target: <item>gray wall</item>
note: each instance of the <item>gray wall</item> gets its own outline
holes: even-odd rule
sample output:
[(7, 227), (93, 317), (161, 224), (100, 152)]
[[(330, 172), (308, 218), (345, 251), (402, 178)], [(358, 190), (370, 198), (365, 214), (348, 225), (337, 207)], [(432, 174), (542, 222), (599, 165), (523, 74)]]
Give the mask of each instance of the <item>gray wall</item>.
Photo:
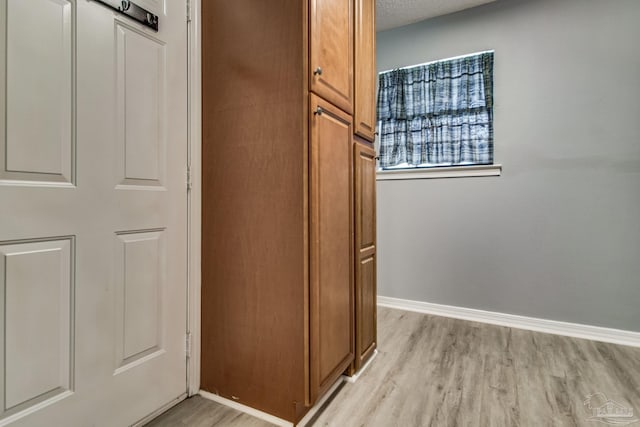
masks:
[(378, 181), (378, 295), (636, 331), (640, 329), (640, 0), (507, 0), (377, 34), (378, 71), (490, 49), (495, 49), (495, 162), (504, 165), (502, 177)]

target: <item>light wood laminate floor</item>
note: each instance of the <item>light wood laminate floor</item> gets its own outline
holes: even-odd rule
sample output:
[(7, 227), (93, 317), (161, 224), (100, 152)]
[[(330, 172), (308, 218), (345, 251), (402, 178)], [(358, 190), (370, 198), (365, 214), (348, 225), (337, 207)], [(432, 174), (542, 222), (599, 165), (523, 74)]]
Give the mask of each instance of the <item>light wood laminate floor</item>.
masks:
[[(584, 404), (589, 394), (603, 393), (592, 398), (592, 407), (604, 403), (603, 396), (633, 410), (634, 418), (621, 418), (617, 421), (631, 421), (640, 417), (640, 349), (483, 324), (379, 307), (378, 317), (379, 354), (355, 384), (345, 383), (311, 424), (315, 427), (322, 426), (350, 427), (433, 426), (607, 426), (609, 419), (588, 420), (592, 414)], [(180, 404), (148, 425), (153, 426), (234, 426), (262, 427), (270, 424), (196, 396)], [(640, 425), (639, 420), (629, 425)]]

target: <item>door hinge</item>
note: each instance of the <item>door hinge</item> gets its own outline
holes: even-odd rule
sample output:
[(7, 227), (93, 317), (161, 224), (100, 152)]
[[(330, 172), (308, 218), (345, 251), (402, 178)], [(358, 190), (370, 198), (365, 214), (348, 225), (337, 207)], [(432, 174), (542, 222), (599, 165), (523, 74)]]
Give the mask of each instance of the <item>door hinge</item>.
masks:
[(186, 175), (186, 186), (188, 191), (190, 191), (192, 188), (192, 176), (190, 167), (188, 165)]
[(187, 332), (185, 336), (185, 354), (187, 359), (190, 359), (191, 357), (192, 340), (191, 339), (191, 332)]
[(187, 23), (191, 22), (192, 20), (191, 12), (192, 10), (191, 4), (191, 0), (186, 0), (186, 17)]

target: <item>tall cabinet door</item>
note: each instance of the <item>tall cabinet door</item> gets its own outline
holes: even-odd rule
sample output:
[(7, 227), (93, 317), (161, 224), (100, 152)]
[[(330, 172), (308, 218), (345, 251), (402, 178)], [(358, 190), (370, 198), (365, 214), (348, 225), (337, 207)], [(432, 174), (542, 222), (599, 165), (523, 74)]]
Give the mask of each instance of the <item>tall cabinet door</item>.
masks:
[(353, 0), (311, 0), (310, 25), (310, 85), (311, 91), (350, 114), (353, 108)]
[(370, 141), (374, 140), (376, 116), (375, 107), (376, 74), (375, 29), (375, 0), (355, 0), (355, 70), (357, 70), (355, 77), (354, 125), (356, 134)]
[(310, 403), (327, 390), (354, 359), (353, 319), (353, 306), (352, 205), (351, 147), (352, 129), (351, 117), (319, 97), (311, 95), (310, 142), (310, 296)]
[(377, 340), (376, 279), (376, 200), (375, 193), (376, 179), (375, 164), (375, 151), (368, 143), (354, 143), (355, 223), (355, 251), (356, 261), (355, 284), (356, 306), (356, 349), (354, 368), (357, 371), (373, 353), (376, 347)]

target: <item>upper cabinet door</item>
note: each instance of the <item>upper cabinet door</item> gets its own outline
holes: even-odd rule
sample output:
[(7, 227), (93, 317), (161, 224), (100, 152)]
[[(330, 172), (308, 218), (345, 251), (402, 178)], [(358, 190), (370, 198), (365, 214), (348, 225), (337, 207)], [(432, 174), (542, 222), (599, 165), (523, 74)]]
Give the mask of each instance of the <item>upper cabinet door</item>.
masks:
[(353, 112), (353, 61), (353, 21), (353, 0), (311, 0), (310, 21), (310, 83), (311, 91), (350, 114)]
[(375, 24), (375, 0), (355, 0), (355, 102), (354, 115), (355, 133), (370, 141), (374, 140), (376, 117), (375, 105), (376, 73)]

